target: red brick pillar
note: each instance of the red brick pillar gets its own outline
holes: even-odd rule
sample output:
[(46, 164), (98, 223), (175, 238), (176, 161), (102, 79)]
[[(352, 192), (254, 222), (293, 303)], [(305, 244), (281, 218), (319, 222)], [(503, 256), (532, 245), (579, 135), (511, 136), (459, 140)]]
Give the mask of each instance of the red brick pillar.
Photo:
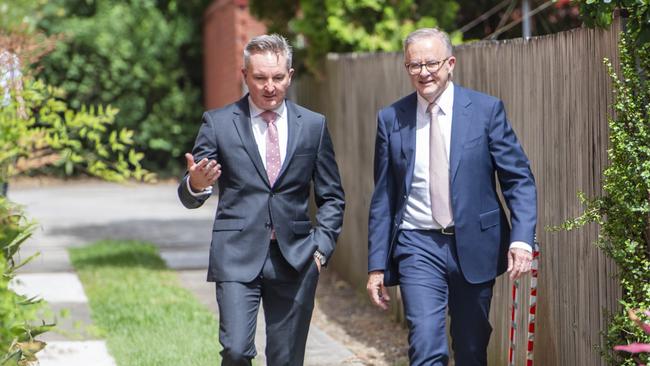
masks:
[(206, 109), (218, 108), (233, 102), (240, 98), (243, 94), (242, 90), (243, 78), (240, 71), (243, 66), (243, 49), (250, 38), (266, 33), (266, 27), (250, 15), (247, 0), (215, 0), (204, 14), (203, 37), (204, 61), (204, 105)]

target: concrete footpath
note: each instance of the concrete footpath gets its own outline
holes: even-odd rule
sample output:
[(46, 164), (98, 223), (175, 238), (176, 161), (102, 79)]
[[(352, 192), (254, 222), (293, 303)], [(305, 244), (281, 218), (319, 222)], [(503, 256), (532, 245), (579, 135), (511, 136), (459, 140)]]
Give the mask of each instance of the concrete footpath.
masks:
[[(39, 187), (15, 185), (9, 187), (9, 199), (25, 206), (30, 218), (37, 220), (40, 227), (21, 252), (21, 257), (26, 258), (33, 253), (40, 252), (40, 256), (22, 270), (15, 288), (20, 292), (44, 297), (55, 312), (68, 308), (70, 316), (59, 320), (58, 331), (47, 333), (41, 337), (49, 346), (39, 354), (40, 366), (114, 366), (115, 362), (110, 355), (104, 341), (94, 336), (90, 312), (82, 286), (69, 262), (67, 248), (81, 246), (103, 239), (145, 240), (159, 245), (161, 255), (169, 267), (178, 271), (180, 281), (208, 308), (216, 313), (217, 309), (214, 293), (214, 285), (205, 281), (212, 223), (217, 201), (213, 198), (201, 208), (194, 210), (185, 209), (176, 198), (176, 184), (138, 185), (121, 185), (98, 182), (62, 182)], [(360, 365), (353, 353), (312, 324), (309, 334), (305, 364), (312, 366), (347, 365)], [(260, 312), (256, 342), (258, 349), (257, 364), (265, 364), (263, 347), (265, 342), (263, 318)]]

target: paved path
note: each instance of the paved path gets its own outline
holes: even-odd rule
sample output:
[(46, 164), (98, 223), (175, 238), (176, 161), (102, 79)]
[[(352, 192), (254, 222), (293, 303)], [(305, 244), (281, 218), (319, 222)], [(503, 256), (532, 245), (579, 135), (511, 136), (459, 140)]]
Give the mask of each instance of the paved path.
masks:
[[(64, 332), (49, 332), (42, 337), (49, 345), (40, 355), (42, 366), (74, 366), (78, 365), (111, 366), (115, 364), (107, 352), (104, 341), (93, 338), (89, 309), (83, 290), (69, 262), (66, 248), (84, 245), (100, 239), (132, 239), (149, 241), (159, 246), (161, 255), (171, 268), (178, 270), (181, 283), (193, 292), (200, 301), (216, 313), (217, 309), (213, 284), (205, 282), (211, 228), (216, 202), (214, 198), (200, 209), (186, 210), (176, 198), (176, 185), (170, 184), (125, 186), (100, 182), (82, 183), (74, 182), (37, 188), (11, 186), (9, 192), (10, 199), (25, 206), (31, 218), (37, 219), (41, 226), (21, 253), (23, 258), (37, 251), (42, 253), (37, 259), (24, 268), (21, 278), (21, 291), (42, 296), (51, 304), (54, 310), (69, 309), (71, 315), (60, 322), (59, 329)], [(312, 324), (309, 334), (305, 365), (315, 366), (360, 364), (351, 361), (355, 355)], [(263, 363), (264, 326), (260, 322), (256, 336), (259, 358)]]

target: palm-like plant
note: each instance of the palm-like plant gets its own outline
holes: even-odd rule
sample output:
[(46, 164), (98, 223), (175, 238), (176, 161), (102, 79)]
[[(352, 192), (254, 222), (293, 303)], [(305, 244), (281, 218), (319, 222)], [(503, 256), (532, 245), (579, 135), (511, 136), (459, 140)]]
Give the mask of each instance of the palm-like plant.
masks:
[(16, 274), (16, 270), (33, 259), (35, 255), (20, 262), (16, 260), (16, 254), (22, 245), (32, 234), (35, 224), (27, 220), (18, 207), (12, 204), (4, 198), (0, 197), (0, 352), (0, 366), (20, 366), (27, 365), (36, 360), (34, 355), (44, 347), (46, 343), (36, 340), (34, 337), (51, 329), (55, 325), (35, 322), (37, 311), (43, 306), (43, 301), (17, 294), (11, 289), (10, 284)]

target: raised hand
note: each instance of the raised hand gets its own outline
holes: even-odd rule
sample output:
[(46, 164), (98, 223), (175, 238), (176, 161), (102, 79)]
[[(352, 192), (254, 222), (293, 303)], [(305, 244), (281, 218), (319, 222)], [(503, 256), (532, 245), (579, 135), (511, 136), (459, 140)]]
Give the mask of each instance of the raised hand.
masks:
[(197, 163), (195, 163), (193, 155), (189, 153), (185, 154), (187, 165), (187, 170), (189, 174), (189, 181), (192, 191), (197, 192), (202, 191), (208, 187), (212, 186), (221, 175), (221, 165), (214, 160), (203, 159)]

